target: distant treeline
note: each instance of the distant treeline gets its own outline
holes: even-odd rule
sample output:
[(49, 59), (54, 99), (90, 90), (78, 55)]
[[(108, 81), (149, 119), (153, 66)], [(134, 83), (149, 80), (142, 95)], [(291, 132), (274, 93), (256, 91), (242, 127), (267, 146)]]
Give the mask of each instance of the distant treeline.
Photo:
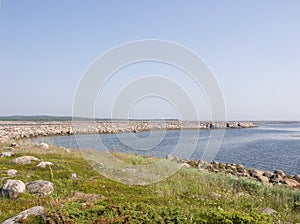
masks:
[[(111, 121), (109, 120), (118, 121), (124, 121), (129, 120), (134, 121), (138, 121), (151, 120), (149, 119), (120, 119), (100, 118), (87, 118), (81, 117), (63, 116), (59, 116), (39, 115), (35, 115), (27, 116), (21, 115), (17, 115), (15, 116), (0, 116), (0, 121), (70, 121), (74, 120), (79, 121)], [(161, 120), (168, 121), (178, 121), (178, 119), (162, 119)], [(155, 119), (155, 120), (159, 120), (161, 119)]]

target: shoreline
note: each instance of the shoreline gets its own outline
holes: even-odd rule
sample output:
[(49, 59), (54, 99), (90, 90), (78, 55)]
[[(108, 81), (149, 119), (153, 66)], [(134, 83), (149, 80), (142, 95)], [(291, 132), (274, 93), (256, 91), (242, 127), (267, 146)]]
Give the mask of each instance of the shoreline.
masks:
[[(261, 182), (265, 185), (269, 187), (278, 186), (282, 186), (300, 190), (300, 174), (293, 175), (293, 176), (285, 174), (284, 170), (277, 169), (273, 171), (260, 170), (255, 168), (246, 168), (242, 164), (228, 163), (224, 163), (216, 161), (208, 162), (201, 160), (178, 160), (177, 162), (184, 164), (188, 164), (189, 167), (197, 168), (199, 171), (211, 173), (221, 173), (226, 175), (230, 175), (238, 177), (243, 177)], [(170, 160), (170, 155), (165, 158)], [(173, 161), (176, 161), (176, 158), (172, 158)]]
[(152, 121), (146, 120), (144, 121), (107, 121), (85, 122), (77, 121), (73, 122), (67, 121), (6, 121), (0, 121), (0, 142), (3, 143), (15, 140), (30, 138), (51, 136), (56, 135), (65, 135), (84, 134), (110, 134), (132, 132), (138, 132), (154, 130), (193, 130), (191, 129), (203, 130), (235, 128), (251, 128), (256, 127), (253, 122), (243, 121), (216, 122), (208, 121)]

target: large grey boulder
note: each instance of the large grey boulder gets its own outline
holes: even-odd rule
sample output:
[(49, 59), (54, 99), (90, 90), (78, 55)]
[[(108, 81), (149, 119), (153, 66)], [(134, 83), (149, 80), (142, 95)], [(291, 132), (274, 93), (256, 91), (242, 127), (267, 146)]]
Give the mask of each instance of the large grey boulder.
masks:
[(47, 196), (51, 194), (54, 190), (53, 183), (48, 181), (42, 180), (36, 180), (38, 181), (34, 181), (26, 183), (26, 185), (28, 192), (32, 194), (36, 194), (40, 196)]
[(16, 198), (20, 193), (24, 193), (26, 189), (25, 185), (22, 181), (18, 180), (6, 180), (4, 183), (4, 184), (1, 189), (1, 193), (3, 197), (14, 198)]
[(33, 161), (39, 161), (39, 159), (33, 156), (20, 156), (22, 157), (18, 157), (10, 161), (12, 162), (9, 163), (16, 164), (29, 164)]
[(22, 212), (15, 216), (4, 221), (2, 224), (11, 224), (20, 223), (24, 222), (24, 218), (25, 219), (29, 216), (41, 216), (45, 221), (45, 208), (41, 206), (36, 206)]

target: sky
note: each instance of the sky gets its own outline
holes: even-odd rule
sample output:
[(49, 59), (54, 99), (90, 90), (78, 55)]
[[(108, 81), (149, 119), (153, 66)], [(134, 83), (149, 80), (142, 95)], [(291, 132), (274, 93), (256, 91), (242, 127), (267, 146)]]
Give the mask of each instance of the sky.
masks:
[[(237, 1), (229, 0), (196, 1), (196, 0), (183, 1), (164, 0), (143, 1), (133, 0), (126, 1), (60, 0), (1, 0), (0, 10), (0, 115), (72, 115), (74, 98), (81, 79), (93, 61), (102, 54), (117, 46), (125, 43), (143, 39), (156, 39), (174, 42), (191, 50), (204, 60), (213, 73), (222, 91), (226, 109), (226, 119), (231, 120), (300, 120), (300, 104), (298, 99), (300, 92), (300, 1), (294, 0)], [(138, 78), (154, 75), (162, 76), (184, 89), (194, 103), (200, 119), (205, 120), (211, 119), (212, 113), (205, 91), (198, 86), (183, 72), (168, 65), (151, 62), (146, 62), (129, 66), (117, 72), (100, 92), (95, 103), (95, 117), (110, 117), (114, 100), (129, 83)], [(173, 102), (162, 97), (148, 96), (135, 101), (127, 115), (132, 118), (177, 118), (180, 111)], [(191, 116), (186, 119), (196, 119)]]

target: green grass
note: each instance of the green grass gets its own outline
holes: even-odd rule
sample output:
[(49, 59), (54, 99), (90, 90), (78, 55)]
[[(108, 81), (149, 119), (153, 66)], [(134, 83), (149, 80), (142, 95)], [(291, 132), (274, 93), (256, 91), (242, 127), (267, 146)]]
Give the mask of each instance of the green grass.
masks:
[[(52, 223), (252, 223), (271, 223), (280, 221), (296, 223), (300, 221), (300, 191), (279, 187), (269, 188), (258, 182), (243, 178), (239, 178), (222, 174), (204, 173), (192, 168), (183, 168), (170, 177), (154, 184), (143, 186), (129, 186), (107, 179), (94, 170), (78, 151), (65, 152), (63, 149), (52, 147), (48, 150), (38, 149), (30, 145), (25, 145), (15, 150), (13, 158), (0, 158), (0, 177), (6, 177), (5, 170), (12, 169), (18, 170), (17, 176), (13, 178), (26, 182), (40, 179), (52, 181), (55, 187), (55, 191), (51, 196), (42, 198), (25, 193), (14, 199), (0, 198), (0, 221), (7, 219), (30, 207), (39, 205), (46, 207), (48, 216)], [(26, 165), (15, 165), (7, 163), (12, 159), (22, 155), (32, 155), (55, 164), (50, 168), (36, 168), (37, 162)], [(159, 159), (146, 158), (136, 155), (130, 155), (116, 152), (112, 152), (119, 160), (136, 165), (153, 163)], [(272, 215), (262, 215), (260, 210), (267, 207), (274, 209), (279, 212)], [(31, 217), (23, 223), (43, 223), (42, 219)], [(76, 192), (80, 192), (93, 195), (90, 197), (76, 196)], [(211, 191), (222, 195), (218, 199), (210, 195)], [(71, 173), (77, 173), (78, 180), (71, 180)], [(4, 151), (4, 144), (0, 148)]]

